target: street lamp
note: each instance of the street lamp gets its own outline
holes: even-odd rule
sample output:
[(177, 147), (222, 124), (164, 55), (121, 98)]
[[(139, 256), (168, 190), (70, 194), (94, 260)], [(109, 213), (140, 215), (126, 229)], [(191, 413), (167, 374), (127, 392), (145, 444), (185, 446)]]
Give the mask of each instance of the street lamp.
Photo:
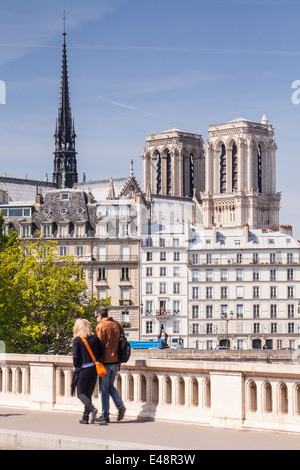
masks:
[(221, 316), (222, 320), (226, 321), (226, 347), (230, 348), (228, 336), (228, 325), (229, 321), (233, 319), (233, 311), (230, 312), (230, 316), (229, 318), (226, 312), (222, 313)]

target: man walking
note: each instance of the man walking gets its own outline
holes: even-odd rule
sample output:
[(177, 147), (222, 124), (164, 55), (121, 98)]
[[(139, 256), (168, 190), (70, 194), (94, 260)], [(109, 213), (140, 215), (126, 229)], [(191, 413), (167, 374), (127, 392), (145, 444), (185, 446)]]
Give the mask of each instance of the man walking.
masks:
[(96, 328), (96, 333), (105, 349), (105, 352), (101, 359), (107, 370), (107, 374), (103, 377), (99, 377), (99, 391), (101, 396), (102, 406), (102, 416), (95, 421), (109, 423), (109, 397), (111, 396), (118, 410), (118, 421), (122, 421), (126, 410), (122, 400), (114, 384), (117, 373), (120, 369), (119, 356), (118, 358), (120, 336), (125, 333), (122, 326), (115, 321), (114, 321), (112, 317), (108, 317), (108, 311), (106, 307), (101, 306), (97, 306), (95, 310), (95, 314), (98, 324)]

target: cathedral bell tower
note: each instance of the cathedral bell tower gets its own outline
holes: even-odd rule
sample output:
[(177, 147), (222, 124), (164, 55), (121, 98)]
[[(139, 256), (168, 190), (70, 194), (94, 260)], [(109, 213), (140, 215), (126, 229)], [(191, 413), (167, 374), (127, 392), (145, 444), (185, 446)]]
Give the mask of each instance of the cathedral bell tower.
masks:
[(62, 73), (61, 78), (60, 105), (58, 112), (58, 118), (56, 122), (55, 139), (54, 164), (53, 181), (58, 188), (72, 188), (74, 184), (78, 181), (77, 166), (75, 143), (76, 134), (75, 133), (74, 122), (72, 119), (70, 103), (67, 64), (66, 39), (66, 34), (64, 28), (63, 37)]
[(274, 139), (274, 131), (264, 113), (260, 124), (241, 118), (222, 124), (209, 126), (208, 137), (205, 148), (205, 190), (201, 194), (206, 226), (219, 225), (230, 228), (247, 224), (252, 228), (263, 227), (279, 228), (280, 193), (276, 192), (276, 145)]

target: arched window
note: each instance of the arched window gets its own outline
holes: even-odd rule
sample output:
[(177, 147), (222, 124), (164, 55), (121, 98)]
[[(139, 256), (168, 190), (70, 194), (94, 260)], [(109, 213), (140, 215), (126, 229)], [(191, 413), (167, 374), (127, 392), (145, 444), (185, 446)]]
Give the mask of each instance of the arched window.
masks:
[(262, 146), (258, 145), (257, 156), (257, 169), (258, 181), (257, 179), (258, 186), (258, 190), (261, 194), (262, 192), (262, 154), (261, 147)]
[(235, 143), (234, 142), (232, 149), (232, 191), (237, 190), (237, 185), (238, 171), (237, 152), (237, 147)]
[(161, 157), (160, 153), (157, 153), (156, 163), (157, 173), (157, 194), (160, 194), (161, 192), (161, 161)]
[(220, 152), (220, 193), (225, 193), (226, 191), (226, 149), (224, 144), (222, 144)]
[(194, 180), (194, 157), (192, 153), (190, 155), (190, 194), (188, 194), (192, 197), (193, 196)]
[(168, 150), (167, 157), (167, 195), (170, 195), (171, 193), (171, 156), (169, 151)]

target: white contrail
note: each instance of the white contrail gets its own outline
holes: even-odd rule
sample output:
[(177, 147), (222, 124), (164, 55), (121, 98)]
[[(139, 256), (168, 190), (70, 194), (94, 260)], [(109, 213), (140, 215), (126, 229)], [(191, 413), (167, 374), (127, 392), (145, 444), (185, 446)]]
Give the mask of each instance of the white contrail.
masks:
[(140, 112), (149, 116), (156, 117), (156, 115), (154, 114), (139, 108), (132, 106), (119, 102), (106, 98), (100, 95), (97, 95), (97, 98), (107, 102), (114, 105), (127, 109)]

